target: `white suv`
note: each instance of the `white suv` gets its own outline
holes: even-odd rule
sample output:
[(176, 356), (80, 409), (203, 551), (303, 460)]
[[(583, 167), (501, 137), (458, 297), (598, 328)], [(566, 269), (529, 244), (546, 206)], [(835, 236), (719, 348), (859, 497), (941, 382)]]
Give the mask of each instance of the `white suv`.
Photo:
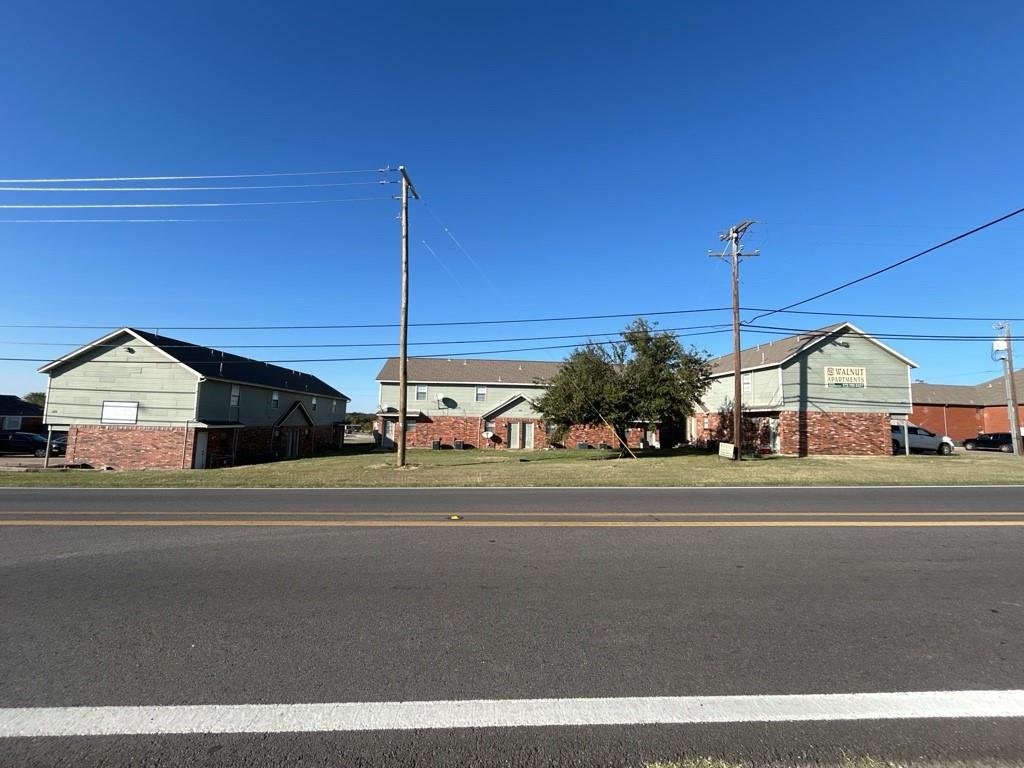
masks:
[[(914, 452), (933, 451), (940, 455), (948, 455), (952, 453), (954, 448), (954, 443), (948, 436), (935, 434), (922, 427), (911, 425), (907, 426), (910, 450)], [(892, 447), (894, 455), (904, 453), (904, 426), (895, 424), (891, 426)]]

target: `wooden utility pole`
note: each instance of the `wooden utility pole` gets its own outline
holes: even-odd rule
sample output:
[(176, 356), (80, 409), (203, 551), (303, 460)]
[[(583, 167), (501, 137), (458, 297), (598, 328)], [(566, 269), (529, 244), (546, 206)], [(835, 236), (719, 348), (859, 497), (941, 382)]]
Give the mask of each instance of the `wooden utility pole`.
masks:
[(1019, 421), (1019, 404), (1014, 374), (1014, 365), (1013, 361), (1011, 323), (1007, 320), (996, 324), (996, 328), (1004, 330), (1005, 349), (1006, 355), (1004, 359), (1004, 377), (1008, 407), (1009, 427), (1013, 440), (1013, 453), (1018, 456), (1022, 455), (1020, 428)]
[(401, 304), (399, 347), (399, 414), (395, 432), (398, 439), (396, 467), (404, 467), (406, 462), (406, 418), (408, 394), (407, 357), (409, 272), (409, 244), (408, 231), (409, 227), (408, 206), (408, 198), (410, 193), (418, 200), (419, 196), (404, 166), (399, 166), (402, 186), (401, 197), (402, 261)]
[(709, 256), (731, 261), (732, 283), (733, 344), (734, 368), (733, 435), (734, 446), (733, 460), (737, 461), (741, 460), (742, 444), (742, 377), (739, 290), (739, 263), (743, 257), (760, 255), (758, 251), (747, 253), (741, 253), (740, 241), (748, 229), (756, 222), (748, 220), (734, 226), (719, 236), (720, 241), (729, 241), (731, 245), (730, 252), (720, 253), (709, 252)]

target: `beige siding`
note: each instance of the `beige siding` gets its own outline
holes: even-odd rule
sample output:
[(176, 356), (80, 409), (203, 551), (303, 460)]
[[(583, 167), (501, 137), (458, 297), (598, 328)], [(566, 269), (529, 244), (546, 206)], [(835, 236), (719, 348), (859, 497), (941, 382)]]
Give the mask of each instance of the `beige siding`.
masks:
[[(537, 385), (499, 384), (480, 385), (488, 387), (483, 402), (476, 401), (476, 385), (470, 384), (428, 383), (425, 400), (416, 400), (416, 385), (408, 386), (408, 411), (420, 411), (429, 416), (446, 416), (479, 417), (519, 394), (535, 399), (544, 393), (545, 388)], [(399, 389), (398, 385), (393, 383), (382, 383), (380, 393), (381, 405), (397, 410)], [(444, 397), (444, 407), (438, 407), (438, 399)], [(524, 412), (516, 415), (535, 415), (531, 408), (529, 413)]]
[(110, 340), (105, 348), (93, 350), (50, 372), (49, 393), (45, 408), (45, 422), (57, 426), (76, 424), (101, 424), (102, 401), (139, 402), (138, 425), (143, 426), (181, 426), (193, 418), (198, 377), (180, 364), (169, 360), (165, 355), (145, 343), (125, 334)]
[[(199, 411), (199, 420), (236, 421), (249, 426), (269, 426), (278, 421), (292, 406), (296, 400), (300, 401), (318, 426), (325, 426), (344, 421), (346, 416), (346, 401), (342, 398), (333, 398), (278, 390), (279, 407), (274, 409), (272, 403), (272, 389), (239, 384), (239, 404), (237, 408), (231, 406), (231, 382), (208, 380), (200, 384)], [(318, 406), (313, 410), (314, 396)], [(336, 405), (332, 413), (332, 400)]]
[[(909, 366), (903, 361), (874, 343), (855, 334), (844, 333), (804, 352), (783, 368), (785, 410), (909, 413), (911, 407), (910, 400)], [(862, 388), (829, 387), (825, 385), (824, 368), (829, 365), (866, 368), (866, 386)]]

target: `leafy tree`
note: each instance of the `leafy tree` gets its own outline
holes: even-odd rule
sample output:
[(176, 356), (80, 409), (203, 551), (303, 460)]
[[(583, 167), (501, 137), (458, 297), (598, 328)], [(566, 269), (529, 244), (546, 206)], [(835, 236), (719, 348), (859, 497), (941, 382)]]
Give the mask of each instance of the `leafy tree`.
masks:
[(45, 392), (30, 392), (23, 396), (21, 399), (27, 402), (38, 406), (43, 407), (45, 403)]
[(664, 430), (681, 429), (685, 420), (710, 385), (710, 370), (705, 357), (694, 349), (686, 349), (675, 335), (669, 332), (657, 332), (641, 317), (632, 323), (622, 333), (623, 340), (609, 345), (599, 345), (592, 342), (572, 352), (536, 404), (546, 420), (563, 429), (574, 424), (593, 425), (609, 423), (623, 443), (629, 423), (642, 422), (650, 428), (659, 422)]

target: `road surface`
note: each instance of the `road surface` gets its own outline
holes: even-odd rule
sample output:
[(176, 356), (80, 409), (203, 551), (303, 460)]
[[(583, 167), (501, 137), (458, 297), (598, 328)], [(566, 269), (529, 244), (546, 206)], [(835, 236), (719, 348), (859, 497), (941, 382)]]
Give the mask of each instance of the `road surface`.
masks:
[[(1003, 717), (1024, 701), (1024, 489), (1020, 488), (938, 489), (704, 489), (265, 491), (4, 490), (0, 496), (0, 760), (2, 765), (569, 765), (639, 766), (646, 761), (710, 754), (754, 762), (837, 762), (845, 755), (1014, 764), (1024, 760), (1024, 717)], [(454, 702), (476, 701), (474, 722)], [(849, 708), (866, 707), (867, 719), (852, 719)], [(889, 693), (915, 693), (918, 698), (879, 699)]]

